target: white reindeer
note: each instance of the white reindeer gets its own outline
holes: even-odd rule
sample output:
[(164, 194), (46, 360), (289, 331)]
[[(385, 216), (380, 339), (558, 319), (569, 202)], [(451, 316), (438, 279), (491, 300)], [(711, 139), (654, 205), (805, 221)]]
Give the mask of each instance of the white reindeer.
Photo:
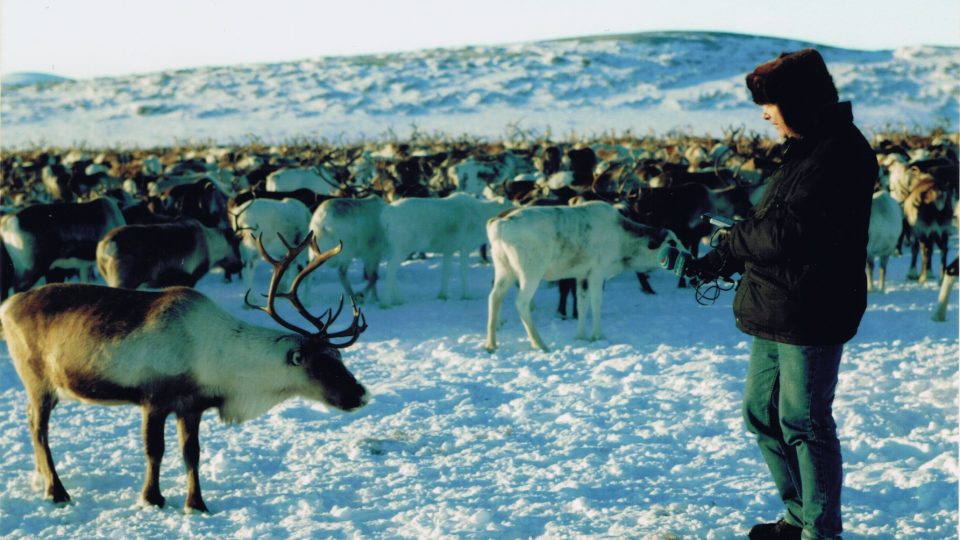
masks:
[(878, 289), (881, 293), (885, 291), (885, 282), (887, 265), (890, 257), (896, 253), (899, 239), (902, 232), (903, 222), (903, 212), (900, 206), (887, 190), (881, 189), (874, 193), (871, 209), (868, 237), (866, 270), (867, 286), (868, 291), (874, 291), (874, 259), (879, 257), (879, 276)]
[(465, 193), (458, 192), (441, 199), (409, 198), (396, 201), (383, 209), (381, 219), (387, 239), (387, 264), (385, 305), (395, 305), (403, 303), (397, 283), (397, 275), (401, 262), (414, 252), (430, 252), (442, 254), (442, 271), (439, 298), (444, 299), (448, 298), (448, 286), (454, 252), (459, 252), (461, 291), (461, 298), (468, 298), (467, 270), (469, 253), (485, 243), (485, 222), (499, 213), (512, 207), (512, 203), (504, 200), (481, 200)]
[[(234, 217), (234, 230), (242, 236), (239, 249), (244, 271), (243, 279), (247, 289), (252, 288), (256, 269), (261, 261), (257, 239), (261, 238), (265, 248), (270, 252), (277, 252), (284, 240), (298, 244), (308, 235), (311, 213), (308, 207), (297, 199), (285, 198), (281, 200), (267, 199), (253, 199), (242, 204), (231, 210)], [(306, 253), (295, 263), (302, 268), (306, 265)], [(305, 297), (310, 299), (309, 282), (303, 284)], [(287, 286), (285, 281), (281, 286)]]
[[(160, 465), (164, 452), (164, 424), (168, 414), (175, 413), (187, 474), (186, 510), (206, 511), (199, 484), (199, 426), (203, 411), (215, 407), (223, 421), (234, 423), (252, 419), (292, 396), (304, 396), (349, 412), (366, 404), (369, 394), (344, 365), (339, 350), (354, 343), (366, 326), (355, 307), (352, 326), (339, 332), (327, 332), (336, 315), (324, 319), (308, 313), (297, 296), (297, 284), (338, 250), (322, 253), (308, 237), (280, 260), (269, 259), (275, 268), (264, 310), (288, 332), (250, 325), (228, 314), (193, 288), (176, 287), (154, 292), (120, 289), (84, 284), (54, 284), (14, 295), (0, 307), (0, 323), (14, 366), (26, 389), (28, 418), (38, 474), (45, 480), (45, 495), (58, 504), (70, 499), (55, 470), (48, 439), (48, 420), (61, 395), (96, 404), (133, 404), (141, 406), (147, 471), (141, 500), (161, 508), (166, 503), (159, 486)], [(276, 288), (284, 272), (309, 243), (318, 257), (297, 276), (289, 292), (279, 295)], [(280, 318), (273, 304), (278, 295), (288, 299), (304, 318), (318, 328), (311, 333)], [(344, 343), (332, 343), (337, 338), (348, 338)]]
[(302, 188), (306, 188), (322, 195), (336, 195), (340, 188), (339, 182), (333, 172), (325, 166), (309, 168), (283, 168), (269, 174), (266, 179), (266, 190), (271, 191), (292, 191)]
[(669, 230), (645, 226), (625, 218), (612, 206), (604, 202), (594, 201), (571, 207), (527, 207), (514, 210), (487, 223), (487, 232), (495, 269), (494, 283), (488, 299), (488, 315), (486, 349), (492, 352), (496, 347), (496, 334), (503, 298), (513, 285), (519, 282), (516, 307), (532, 345), (544, 351), (548, 349), (534, 326), (530, 308), (532, 298), (542, 280), (576, 279), (579, 310), (576, 338), (585, 340), (587, 305), (593, 314), (591, 340), (601, 339), (600, 314), (604, 281), (624, 271), (648, 272), (660, 267), (656, 256), (664, 243), (684, 251), (675, 234)]
[[(364, 198), (356, 199), (343, 198), (326, 200), (315, 210), (308, 226), (323, 249), (342, 242), (344, 250), (336, 261), (338, 275), (344, 290), (349, 297), (362, 301), (369, 295), (375, 302), (379, 302), (376, 286), (379, 273), (378, 268), (386, 249), (386, 237), (381, 221), (381, 214), (386, 204), (379, 196), (371, 195)], [(355, 293), (348, 280), (347, 273), (349, 266), (354, 259), (361, 259), (367, 285), (359, 295)]]

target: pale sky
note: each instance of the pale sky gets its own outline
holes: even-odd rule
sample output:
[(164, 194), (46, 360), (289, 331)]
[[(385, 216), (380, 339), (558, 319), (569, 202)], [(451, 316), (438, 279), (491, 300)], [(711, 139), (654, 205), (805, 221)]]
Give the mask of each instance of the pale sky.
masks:
[(416, 50), (425, 48), (503, 44), (554, 38), (669, 30), (710, 30), (793, 38), (822, 44), (861, 49), (889, 49), (910, 45), (960, 45), (960, 0), (635, 0), (445, 0), (266, 0), (0, 0), (0, 73), (36, 71), (77, 78), (147, 72), (201, 66), (285, 61), (319, 57)]

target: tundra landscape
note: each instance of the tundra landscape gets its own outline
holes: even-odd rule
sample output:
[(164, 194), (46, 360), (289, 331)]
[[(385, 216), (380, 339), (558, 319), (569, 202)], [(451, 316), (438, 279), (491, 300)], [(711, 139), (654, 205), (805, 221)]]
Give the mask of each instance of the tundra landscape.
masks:
[[(50, 416), (49, 447), (69, 502), (52, 503), (35, 466), (26, 392), (7, 341), (0, 350), (0, 508), (0, 537), (373, 538), (734, 538), (783, 512), (761, 458), (739, 415), (751, 339), (736, 329), (731, 308), (734, 291), (697, 289), (656, 264), (663, 244), (703, 255), (716, 229), (701, 214), (746, 219), (781, 158), (781, 144), (766, 133), (741, 83), (744, 71), (798, 42), (722, 34), (660, 34), (217, 68), (79, 81), (28, 81), (3, 87), (1, 296), (58, 280), (151, 289), (190, 285), (210, 301), (176, 321), (181, 326), (136, 349), (135, 365), (172, 373), (193, 359), (169, 351), (203, 351), (189, 372), (201, 395), (200, 381), (246, 381), (199, 404), (208, 412), (179, 422), (148, 422), (135, 407), (60, 401)], [(958, 531), (958, 315), (955, 279), (943, 279), (957, 253), (959, 50), (943, 47), (868, 52), (826, 48), (823, 52), (881, 163), (871, 227), (870, 296), (861, 329), (844, 351), (834, 410), (844, 454), (844, 538), (950, 538)], [(578, 295), (576, 285), (538, 274), (533, 289), (495, 285), (494, 268), (506, 242), (524, 240), (503, 224), (522, 211), (530, 216), (583, 213), (589, 225), (644, 245), (635, 263), (593, 238), (545, 234), (518, 248), (528, 272), (551, 248), (589, 258), (611, 276)], [(311, 361), (284, 351), (247, 382), (256, 332), (328, 340), (353, 381), (349, 397), (334, 397), (330, 384), (293, 393), (290, 369), (310, 371)], [(168, 441), (163, 463), (146, 464), (141, 429)], [(121, 332), (88, 319), (69, 319), (81, 337)], [(120, 371), (100, 374), (105, 383), (133, 379)], [(199, 440), (198, 450), (179, 452), (182, 437)], [(4, 337), (21, 334), (30, 330), (4, 324)], [(532, 321), (538, 336), (527, 335), (522, 318)]]

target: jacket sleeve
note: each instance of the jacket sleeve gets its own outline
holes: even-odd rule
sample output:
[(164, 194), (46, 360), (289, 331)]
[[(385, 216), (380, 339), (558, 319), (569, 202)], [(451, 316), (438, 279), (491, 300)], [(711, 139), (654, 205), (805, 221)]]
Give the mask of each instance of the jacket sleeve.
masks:
[(743, 261), (735, 257), (731, 252), (728, 245), (728, 236), (724, 236), (716, 247), (702, 257), (702, 265), (715, 271), (717, 275), (728, 278), (737, 273), (743, 273), (744, 269), (743, 265)]
[[(837, 214), (844, 206), (837, 202), (848, 199), (842, 170), (824, 166), (823, 158), (796, 173), (801, 175), (791, 186), (786, 186), (789, 193), (777, 195), (768, 211), (759, 217), (741, 222), (733, 227), (727, 240), (726, 247), (731, 256), (741, 261), (759, 264), (782, 262), (806, 262), (831, 251), (831, 243), (837, 236), (830, 233), (843, 221)], [(833, 163), (838, 161), (826, 160)]]

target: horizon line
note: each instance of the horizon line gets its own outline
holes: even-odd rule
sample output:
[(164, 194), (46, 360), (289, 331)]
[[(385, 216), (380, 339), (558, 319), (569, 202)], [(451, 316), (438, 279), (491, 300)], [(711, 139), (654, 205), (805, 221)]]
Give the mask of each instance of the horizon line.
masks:
[(54, 71), (27, 69), (8, 72), (0, 72), (0, 80), (15, 76), (32, 75), (56, 78), (50, 82), (66, 82), (146, 75), (158, 73), (189, 71), (208, 68), (248, 65), (264, 65), (290, 63), (316, 59), (331, 59), (380, 57), (421, 52), (452, 51), (477, 48), (497, 47), (582, 40), (599, 41), (623, 41), (634, 37), (674, 34), (693, 34), (727, 36), (787, 41), (791, 41), (822, 48), (838, 50), (870, 52), (886, 52), (905, 48), (922, 47), (960, 49), (960, 44), (953, 45), (930, 43), (907, 45), (891, 48), (853, 48), (812, 41), (800, 38), (709, 29), (675, 29), (671, 30), (656, 30), (610, 34), (591, 34), (483, 44), (452, 45), (373, 52), (361, 52), (349, 54), (335, 54), (272, 60), (240, 61), (229, 63), (202, 64), (109, 74), (74, 77), (62, 75)]

